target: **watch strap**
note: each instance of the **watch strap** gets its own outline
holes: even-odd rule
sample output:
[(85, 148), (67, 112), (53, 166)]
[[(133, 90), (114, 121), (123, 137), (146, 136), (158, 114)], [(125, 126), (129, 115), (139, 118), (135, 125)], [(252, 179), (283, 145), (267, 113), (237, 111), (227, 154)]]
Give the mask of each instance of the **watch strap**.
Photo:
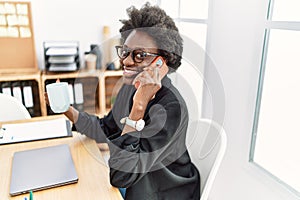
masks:
[[(143, 129), (145, 122), (144, 124), (144, 120), (141, 119), (137, 121), (132, 120), (128, 117), (125, 117), (121, 119), (120, 122), (120, 123), (125, 124), (139, 131)], [(139, 125), (137, 128), (137, 123), (140, 122)], [(143, 122), (141, 124), (140, 120), (141, 121)]]

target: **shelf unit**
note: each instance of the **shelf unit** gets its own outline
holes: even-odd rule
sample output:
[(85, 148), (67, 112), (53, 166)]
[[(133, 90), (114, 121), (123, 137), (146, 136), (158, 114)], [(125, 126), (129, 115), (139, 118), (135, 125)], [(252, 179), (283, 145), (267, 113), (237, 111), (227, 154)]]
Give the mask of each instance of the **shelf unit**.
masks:
[[(83, 105), (77, 106), (73, 104), (74, 107), (81, 111), (86, 111), (92, 114), (96, 114), (99, 113), (98, 104), (97, 96), (99, 96), (98, 83), (99, 83), (98, 78), (101, 72), (97, 71), (76, 71), (78, 72), (64, 73), (55, 73), (43, 72), (41, 78), (41, 86), (45, 92), (46, 90), (46, 84), (48, 84), (54, 82), (58, 79), (62, 82), (68, 82), (69, 84), (80, 83), (83, 85), (83, 93), (84, 101)], [(84, 108), (87, 104), (87, 102), (91, 95), (91, 91), (95, 95), (92, 102), (88, 104), (94, 104), (94, 105), (94, 109), (84, 109)], [(49, 108), (44, 101), (42, 104), (43, 105), (42, 110), (43, 115), (53, 114), (54, 113), (49, 113)], [(89, 107), (93, 106), (93, 105), (88, 105)]]
[[(93, 71), (85, 70), (81, 70), (77, 72), (67, 73), (55, 73), (43, 72), (41, 76), (41, 87), (44, 91), (47, 83), (55, 82), (58, 78), (60, 81), (73, 82), (73, 84), (78, 83), (82, 83), (83, 87), (83, 95), (84, 99), (83, 108), (79, 108), (79, 110), (88, 112), (92, 114), (102, 115), (107, 113), (107, 111), (111, 106), (106, 104), (106, 99), (111, 98), (114, 93), (110, 88), (115, 88), (116, 82), (107, 82), (106, 80), (111, 78), (120, 79), (122, 76), (122, 71), (113, 71), (91, 70)], [(47, 108), (46, 104), (43, 99), (41, 110), (42, 110), (42, 115), (49, 115), (49, 108)], [(73, 106), (76, 107), (76, 105)]]
[(44, 93), (46, 90), (46, 84), (54, 82), (58, 79), (62, 82), (67, 82), (73, 85), (77, 83), (82, 84), (82, 89), (84, 101), (82, 105), (78, 105), (74, 104), (73, 106), (82, 111), (97, 115), (102, 116), (111, 108), (111, 99), (114, 99), (115, 95), (118, 91), (121, 83), (122, 71), (83, 70), (80, 70), (75, 72), (61, 73), (56, 73), (44, 71), (40, 72), (25, 74), (21, 75), (17, 74), (1, 74), (0, 79), (0, 83), (15, 82), (19, 81), (24, 82), (36, 82), (33, 85), (33, 92), (35, 109), (38, 114), (34, 116), (44, 116), (53, 114), (49, 108), (46, 104), (44, 97)]
[[(33, 107), (27, 108), (32, 117), (39, 116), (41, 116), (41, 110), (40, 108), (43, 96), (39, 94), (43, 91), (40, 90), (41, 79), (40, 81), (40, 75), (39, 71), (34, 73), (16, 74), (4, 74), (6, 75), (1, 74), (0, 77), (0, 84), (1, 88), (0, 89), (2, 93), (2, 86), (6, 84), (10, 87), (11, 87), (11, 91), (14, 84), (15, 83), (19, 83), (19, 86), (22, 92), (23, 86), (24, 85), (30, 85), (32, 89), (32, 95)], [(23, 98), (22, 103), (24, 103), (25, 99)]]

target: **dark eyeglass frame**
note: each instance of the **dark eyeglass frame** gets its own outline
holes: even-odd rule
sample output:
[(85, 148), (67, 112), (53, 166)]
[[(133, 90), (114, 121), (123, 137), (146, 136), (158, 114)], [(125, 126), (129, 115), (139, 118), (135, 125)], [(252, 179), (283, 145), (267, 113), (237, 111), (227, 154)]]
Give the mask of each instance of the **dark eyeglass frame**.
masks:
[[(142, 63), (146, 57), (147, 56), (151, 56), (155, 57), (160, 56), (159, 54), (147, 52), (141, 48), (131, 49), (127, 47), (121, 46), (123, 45), (117, 45), (119, 46), (115, 46), (117, 53), (118, 57), (123, 60), (124, 59), (128, 57), (131, 53), (132, 60), (136, 63)], [(126, 52), (124, 56), (120, 55), (120, 50), (126, 50)], [(143, 54), (143, 58), (140, 58), (140, 59), (136, 56), (139, 54)]]

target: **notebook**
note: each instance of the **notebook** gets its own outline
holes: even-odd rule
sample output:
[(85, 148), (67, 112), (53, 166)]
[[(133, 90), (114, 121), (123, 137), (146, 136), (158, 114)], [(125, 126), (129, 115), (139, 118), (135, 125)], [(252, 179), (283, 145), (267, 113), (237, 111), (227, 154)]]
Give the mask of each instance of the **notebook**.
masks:
[(13, 196), (29, 192), (30, 190), (35, 191), (51, 188), (74, 183), (78, 183), (78, 178), (69, 147), (66, 143), (62, 145), (59, 145), (30, 150), (15, 152), (13, 158), (12, 162), (12, 166), (10, 188), (10, 195)]

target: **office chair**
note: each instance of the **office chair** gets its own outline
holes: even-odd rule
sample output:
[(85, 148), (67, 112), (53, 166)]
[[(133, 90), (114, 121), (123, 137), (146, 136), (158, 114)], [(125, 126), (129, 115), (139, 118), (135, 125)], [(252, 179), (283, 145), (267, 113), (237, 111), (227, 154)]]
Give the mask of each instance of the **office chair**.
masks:
[(14, 120), (28, 119), (32, 117), (30, 115), (29, 113), (23, 104), (16, 98), (12, 96), (5, 94), (0, 93), (0, 122)]
[(220, 125), (213, 121), (208, 119), (200, 119), (190, 123), (187, 134), (186, 143), (192, 162), (195, 164), (200, 173), (201, 181), (201, 196), (200, 200), (207, 200), (212, 187), (213, 183), (222, 160), (225, 153), (227, 142), (227, 137), (224, 130)]

